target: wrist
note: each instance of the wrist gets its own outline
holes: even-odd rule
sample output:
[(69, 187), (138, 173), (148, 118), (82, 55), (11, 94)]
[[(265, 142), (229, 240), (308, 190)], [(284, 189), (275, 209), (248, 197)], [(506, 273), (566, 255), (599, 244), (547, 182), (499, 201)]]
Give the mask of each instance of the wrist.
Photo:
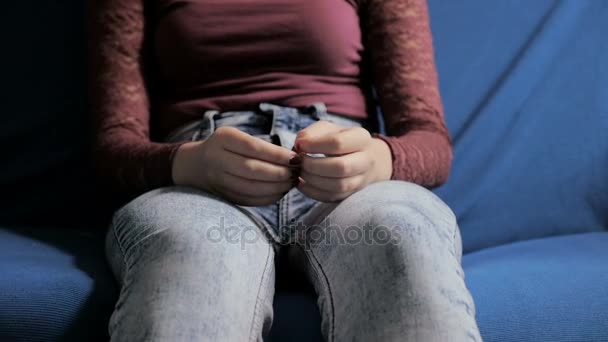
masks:
[(372, 182), (376, 182), (389, 180), (392, 178), (393, 166), (392, 154), (390, 148), (387, 143), (383, 140), (378, 138), (372, 138), (372, 141), (370, 145), (370, 150), (372, 158), (374, 162), (374, 170), (372, 180)]
[(175, 185), (186, 186), (200, 186), (200, 176), (195, 178), (194, 172), (197, 168), (198, 160), (200, 156), (200, 145), (202, 142), (187, 142), (178, 147), (172, 162), (172, 180)]

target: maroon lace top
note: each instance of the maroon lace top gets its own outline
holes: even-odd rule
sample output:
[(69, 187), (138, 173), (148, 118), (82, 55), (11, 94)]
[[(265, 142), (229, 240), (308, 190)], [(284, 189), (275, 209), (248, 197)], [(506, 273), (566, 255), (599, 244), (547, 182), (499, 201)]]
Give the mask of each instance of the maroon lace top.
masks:
[(429, 187), (437, 186), (447, 179), (452, 157), (450, 139), (445, 125), (437, 81), (426, 0), (95, 0), (89, 7), (89, 36), (90, 100), (95, 130), (95, 153), (98, 169), (104, 180), (124, 194), (135, 195), (154, 188), (172, 184), (171, 169), (172, 159), (179, 145), (160, 142), (170, 131), (183, 124), (199, 118), (206, 109), (234, 110), (254, 108), (260, 101), (292, 106), (305, 106), (313, 102), (324, 102), (330, 112), (356, 117), (365, 117), (374, 112), (374, 106), (365, 90), (375, 85), (389, 136), (378, 136), (390, 146), (393, 159), (393, 179), (405, 180)]

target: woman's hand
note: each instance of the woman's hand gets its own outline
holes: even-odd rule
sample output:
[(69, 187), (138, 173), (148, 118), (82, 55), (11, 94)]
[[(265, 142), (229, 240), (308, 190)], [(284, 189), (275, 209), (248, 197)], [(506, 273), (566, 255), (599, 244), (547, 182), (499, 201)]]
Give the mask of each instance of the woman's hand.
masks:
[(232, 127), (219, 127), (209, 138), (204, 141), (186, 143), (180, 147), (173, 161), (173, 179), (175, 184), (196, 187), (218, 195), (236, 204), (248, 206), (259, 206), (271, 204), (280, 199), (294, 184), (288, 162), (297, 155), (294, 152), (252, 136)]
[(389, 147), (384, 141), (371, 137), (369, 132), (363, 128), (347, 128), (324, 121), (320, 121), (303, 130), (297, 135), (295, 148), (297, 152), (324, 154), (328, 157), (317, 158), (303, 155), (300, 177), (304, 180), (297, 186), (301, 192), (314, 199), (325, 202), (340, 201), (371, 183), (390, 179), (392, 174), (392, 157)]

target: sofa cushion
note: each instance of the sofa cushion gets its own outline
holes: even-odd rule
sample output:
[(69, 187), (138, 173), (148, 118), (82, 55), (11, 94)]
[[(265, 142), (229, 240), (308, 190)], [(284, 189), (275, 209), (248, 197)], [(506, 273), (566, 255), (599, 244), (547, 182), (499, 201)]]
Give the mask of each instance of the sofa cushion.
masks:
[(107, 341), (107, 322), (117, 297), (117, 289), (103, 257), (103, 244), (99, 234), (84, 233), (48, 228), (40, 230), (24, 229), (15, 230), (0, 228), (0, 341), (54, 341), (58, 340), (81, 341)]
[(463, 262), (466, 274), (466, 281), (476, 303), (478, 322), (484, 341), (516, 342), (523, 341), (581, 342), (608, 341), (608, 245), (608, 232), (571, 235), (527, 241), (488, 249), (466, 255)]
[(603, 0), (576, 1), (524, 0), (502, 1), (455, 1), (429, 0), (441, 88), (448, 123), (454, 142), (455, 159), (450, 181), (436, 192), (456, 211), (462, 229), (465, 252), (509, 242), (560, 234), (603, 230), (608, 228), (608, 62), (608, 46), (605, 35), (608, 30), (608, 3)]

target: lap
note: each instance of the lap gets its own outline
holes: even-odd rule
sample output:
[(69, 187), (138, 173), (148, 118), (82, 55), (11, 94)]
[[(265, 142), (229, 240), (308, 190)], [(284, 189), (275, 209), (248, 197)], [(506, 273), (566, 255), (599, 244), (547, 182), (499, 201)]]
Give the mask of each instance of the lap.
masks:
[(177, 251), (184, 257), (198, 257), (204, 253), (207, 259), (227, 258), (237, 260), (239, 255), (247, 255), (252, 253), (267, 254), (272, 247), (255, 218), (247, 211), (217, 197), (197, 189), (176, 186), (156, 189), (139, 196), (121, 208), (115, 213), (107, 235), (106, 244), (106, 253), (116, 273), (123, 273), (124, 269), (129, 269), (144, 253), (153, 254), (159, 258)]
[[(417, 255), (417, 258), (430, 258), (430, 254), (452, 256), (456, 256), (457, 260), (461, 260), (462, 248), (461, 237), (454, 213), (445, 203), (429, 190), (411, 183), (400, 181), (387, 181), (373, 184), (356, 193), (339, 203), (319, 203), (302, 220), (302, 224), (294, 230), (291, 241), (290, 259), (295, 263), (301, 264), (304, 259), (318, 259), (322, 263), (335, 255), (350, 256), (379, 253), (409, 256)], [(352, 258), (340, 262), (351, 262), (361, 258)]]
[(338, 203), (319, 203), (302, 218), (302, 226), (309, 230), (327, 229), (352, 231), (356, 228), (363, 230), (388, 228), (394, 231), (413, 229), (417, 226), (422, 225), (443, 229), (453, 233), (457, 228), (456, 217), (450, 208), (437, 196), (427, 189), (412, 183), (401, 181), (387, 181), (372, 184)]

